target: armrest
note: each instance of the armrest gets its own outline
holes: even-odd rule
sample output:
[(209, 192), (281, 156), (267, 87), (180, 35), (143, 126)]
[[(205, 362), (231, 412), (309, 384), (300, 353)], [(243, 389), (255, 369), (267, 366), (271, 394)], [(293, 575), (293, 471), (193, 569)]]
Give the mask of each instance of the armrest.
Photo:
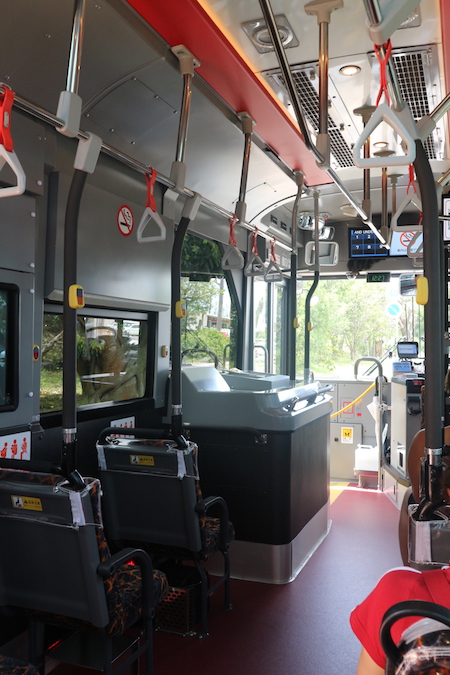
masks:
[(153, 569), (152, 563), (148, 554), (141, 549), (127, 548), (118, 552), (111, 556), (105, 561), (99, 564), (97, 571), (100, 576), (105, 579), (111, 576), (122, 566), (131, 561), (138, 565), (141, 571), (142, 587), (141, 586), (142, 606), (142, 614), (143, 618), (148, 618), (153, 616), (154, 612), (154, 592)]
[(220, 533), (219, 538), (219, 549), (223, 551), (227, 551), (229, 544), (229, 518), (228, 507), (225, 501), (222, 497), (214, 496), (210, 496), (209, 498), (203, 499), (196, 505), (195, 509), (198, 514), (202, 516), (206, 515), (211, 506), (219, 506)]

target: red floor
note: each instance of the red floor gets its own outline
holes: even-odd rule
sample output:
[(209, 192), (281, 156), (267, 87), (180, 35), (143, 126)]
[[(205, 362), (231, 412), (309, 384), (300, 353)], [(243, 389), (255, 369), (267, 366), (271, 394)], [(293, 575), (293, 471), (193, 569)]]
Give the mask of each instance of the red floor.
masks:
[(271, 675), (278, 673), (301, 675), (338, 675), (355, 673), (360, 647), (349, 627), (348, 619), (351, 609), (368, 594), (379, 578), (389, 568), (401, 565), (397, 539), (398, 512), (385, 495), (373, 491), (352, 489), (344, 491), (331, 506), (332, 525), (329, 534), (295, 580), (290, 584), (278, 586), (236, 580), (232, 582), (233, 611), (222, 611), (222, 593), (213, 598), (209, 619), (210, 636), (201, 642), (196, 638), (156, 633), (154, 644), (154, 675), (171, 675), (177, 673), (189, 675)]

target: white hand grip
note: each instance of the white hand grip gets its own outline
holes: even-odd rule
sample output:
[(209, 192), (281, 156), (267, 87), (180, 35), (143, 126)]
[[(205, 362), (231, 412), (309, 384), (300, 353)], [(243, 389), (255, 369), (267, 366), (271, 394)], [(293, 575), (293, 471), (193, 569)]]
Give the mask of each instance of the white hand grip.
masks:
[(266, 272), (266, 266), (258, 254), (251, 253), (249, 257), (248, 262), (244, 270), (244, 274), (249, 277), (258, 276), (264, 276)]
[(0, 188), (0, 197), (9, 197), (23, 194), (26, 186), (26, 177), (17, 155), (14, 151), (8, 152), (3, 145), (0, 144), (0, 171), (6, 162), (11, 167), (17, 179), (17, 184), (14, 186)]
[[(146, 207), (143, 214), (137, 230), (137, 239), (138, 243), (145, 243), (163, 241), (166, 239), (166, 228), (160, 215), (156, 211), (154, 212), (150, 207)], [(147, 225), (152, 221), (154, 221), (158, 228), (159, 232), (158, 234), (144, 237), (143, 232)]]
[(412, 250), (415, 246), (419, 238), (422, 234), (422, 227), (421, 229), (416, 231), (413, 237), (408, 244), (407, 249), (407, 256), (410, 258), (423, 258), (423, 239), (419, 243), (415, 251)]
[(401, 232), (405, 230), (412, 231), (422, 231), (422, 225), (408, 225), (407, 227), (398, 225), (398, 220), (400, 216), (405, 210), (408, 205), (412, 204), (418, 208), (419, 212), (422, 212), (422, 205), (421, 201), (418, 196), (414, 193), (410, 194), (412, 195), (407, 194), (395, 213), (392, 217), (390, 225), (391, 231), (397, 231)]
[[(384, 102), (375, 110), (357, 142), (355, 143), (353, 151), (353, 158), (355, 166), (362, 168), (381, 168), (385, 167), (409, 165), (414, 162), (416, 155), (416, 147), (412, 131), (408, 130), (406, 125), (412, 126), (410, 118), (411, 116), (410, 111), (405, 113), (406, 107), (401, 113), (397, 113), (393, 110)], [(386, 157), (372, 157), (366, 158), (361, 156), (361, 151), (366, 141), (370, 136), (376, 127), (383, 122), (389, 124), (399, 135), (402, 140), (402, 146), (406, 155), (393, 155)], [(404, 122), (399, 118), (403, 118)]]
[[(222, 270), (239, 269), (243, 269), (245, 261), (241, 253), (238, 248), (234, 246), (230, 243), (225, 250), (221, 263)], [(233, 262), (233, 258), (235, 258), (235, 262)]]
[(283, 280), (282, 272), (277, 262), (272, 260), (269, 263), (264, 274), (264, 278), (267, 282), (271, 283), (281, 281)]

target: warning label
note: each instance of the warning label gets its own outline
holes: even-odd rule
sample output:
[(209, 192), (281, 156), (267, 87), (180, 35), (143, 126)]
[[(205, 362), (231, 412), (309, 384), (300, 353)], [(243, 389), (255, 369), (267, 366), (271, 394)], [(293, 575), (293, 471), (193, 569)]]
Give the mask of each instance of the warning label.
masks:
[(43, 511), (41, 500), (38, 498), (11, 495), (12, 504), (14, 508), (27, 510), (38, 511)]
[(353, 442), (353, 427), (342, 427), (341, 432), (341, 442), (343, 443), (352, 444)]
[(130, 463), (134, 465), (154, 466), (155, 464), (154, 458), (153, 456), (145, 455), (130, 455)]

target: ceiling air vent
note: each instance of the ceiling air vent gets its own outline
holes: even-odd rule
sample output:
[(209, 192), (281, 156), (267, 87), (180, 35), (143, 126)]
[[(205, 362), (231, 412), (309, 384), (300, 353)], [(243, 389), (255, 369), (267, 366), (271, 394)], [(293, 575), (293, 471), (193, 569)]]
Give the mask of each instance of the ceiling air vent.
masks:
[[(437, 52), (434, 45), (419, 48), (393, 50), (392, 54), (402, 99), (409, 105), (416, 120), (431, 112), (441, 100)], [(328, 124), (330, 139), (331, 167), (337, 168), (353, 167), (352, 146), (359, 136), (355, 119), (347, 112), (358, 106), (351, 101), (344, 102), (330, 77), (329, 84), (329, 105)], [(291, 65), (291, 71), (305, 119), (313, 135), (318, 135), (319, 129), (318, 63), (314, 63)], [(444, 155), (444, 124), (442, 120), (424, 144), (429, 159), (442, 159)], [(280, 98), (287, 104), (288, 96), (284, 78), (279, 68), (264, 73), (267, 80)], [(374, 52), (368, 55), (372, 70), (372, 86), (374, 100), (379, 89), (379, 65)]]
[[(318, 92), (312, 83), (318, 84), (317, 63), (294, 66), (290, 67), (303, 112), (311, 130), (315, 136), (319, 131), (319, 103)], [(342, 120), (336, 121), (328, 114), (328, 128), (330, 139), (330, 151), (332, 158), (332, 163), (338, 168), (353, 167), (352, 151), (350, 147), (350, 139), (346, 140), (341, 130), (346, 127)], [(268, 80), (277, 92), (281, 90), (286, 91), (285, 80), (280, 70), (273, 70), (265, 73)]]

